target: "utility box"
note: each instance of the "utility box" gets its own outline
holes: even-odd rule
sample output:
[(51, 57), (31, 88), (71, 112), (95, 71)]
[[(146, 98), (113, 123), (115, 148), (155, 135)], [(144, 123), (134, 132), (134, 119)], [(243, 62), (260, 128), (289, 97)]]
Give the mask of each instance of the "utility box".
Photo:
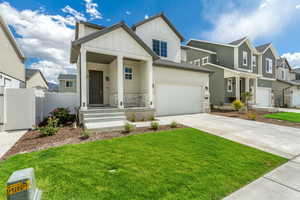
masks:
[(27, 168), (29, 169), (25, 169), (17, 171), (16, 171), (12, 174), (7, 182), (6, 192), (7, 194), (7, 200), (41, 200), (41, 196), (42, 192), (36, 188), (36, 184), (35, 180), (34, 169), (32, 168)]

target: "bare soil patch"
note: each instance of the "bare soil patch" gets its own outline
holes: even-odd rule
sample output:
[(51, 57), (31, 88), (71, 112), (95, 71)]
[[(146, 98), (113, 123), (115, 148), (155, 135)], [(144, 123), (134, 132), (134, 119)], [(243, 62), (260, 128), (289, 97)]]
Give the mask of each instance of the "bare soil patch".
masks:
[(82, 139), (81, 136), (82, 128), (63, 127), (58, 131), (56, 135), (45, 137), (41, 136), (38, 130), (29, 131), (22, 137), (20, 139), (0, 160), (3, 159), (3, 160), (13, 155), (23, 153), (33, 152), (64, 145), (69, 144), (75, 144), (94, 141), (114, 138), (121, 137), (138, 134), (150, 133), (154, 133), (158, 131), (162, 131), (172, 129), (185, 128), (185, 126), (178, 124), (177, 128), (171, 128), (169, 125), (159, 126), (159, 129), (155, 131), (149, 127), (137, 128), (133, 130), (133, 131), (129, 133), (125, 133), (122, 131), (100, 132), (93, 132), (88, 139)]
[[(252, 110), (250, 110), (251, 113), (256, 114), (256, 121), (268, 123), (284, 126), (292, 127), (296, 128), (300, 128), (300, 123), (297, 123), (286, 121), (274, 119), (265, 118), (264, 115), (269, 114), (271, 112)], [(214, 111), (210, 113), (213, 114), (228, 117), (238, 118), (243, 119), (250, 120), (246, 113), (243, 113), (235, 111), (221, 111), (217, 110), (219, 111)]]

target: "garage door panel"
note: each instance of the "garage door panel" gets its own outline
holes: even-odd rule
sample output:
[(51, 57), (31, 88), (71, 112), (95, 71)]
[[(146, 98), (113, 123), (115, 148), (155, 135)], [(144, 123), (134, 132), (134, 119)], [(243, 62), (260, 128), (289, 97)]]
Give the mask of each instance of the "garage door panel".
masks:
[(258, 87), (257, 90), (257, 104), (258, 106), (269, 107), (271, 106), (271, 89), (269, 88), (262, 87)]
[(164, 84), (158, 84), (156, 91), (156, 108), (158, 116), (169, 115), (190, 114), (195, 113), (199, 113), (202, 111), (201, 102), (202, 91), (200, 86), (188, 86), (184, 85)]
[(300, 106), (300, 90), (294, 90), (293, 93), (293, 106)]

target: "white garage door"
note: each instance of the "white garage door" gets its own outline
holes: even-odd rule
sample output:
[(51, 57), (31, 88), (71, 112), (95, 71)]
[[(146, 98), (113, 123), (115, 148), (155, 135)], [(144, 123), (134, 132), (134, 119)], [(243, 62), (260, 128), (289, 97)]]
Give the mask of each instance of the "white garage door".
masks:
[(270, 107), (271, 105), (271, 88), (259, 87), (257, 89), (257, 105), (259, 106), (266, 107)]
[(163, 84), (158, 84), (156, 90), (156, 111), (158, 116), (170, 115), (189, 114), (198, 113), (202, 112), (201, 100), (202, 96), (201, 86), (187, 86), (183, 85)]
[(293, 106), (300, 106), (300, 90), (294, 90), (293, 93)]

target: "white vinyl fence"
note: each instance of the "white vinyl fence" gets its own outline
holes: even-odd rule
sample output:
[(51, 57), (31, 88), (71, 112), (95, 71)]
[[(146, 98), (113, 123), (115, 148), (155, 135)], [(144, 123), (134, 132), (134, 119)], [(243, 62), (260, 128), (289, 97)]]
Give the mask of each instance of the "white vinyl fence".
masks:
[(11, 130), (26, 129), (30, 129), (39, 124), (44, 118), (49, 116), (50, 112), (59, 107), (68, 108), (72, 114), (76, 114), (76, 109), (79, 105), (77, 95), (76, 93), (53, 93), (41, 90), (35, 89), (24, 88), (20, 89), (6, 89), (0, 88), (0, 130)]

